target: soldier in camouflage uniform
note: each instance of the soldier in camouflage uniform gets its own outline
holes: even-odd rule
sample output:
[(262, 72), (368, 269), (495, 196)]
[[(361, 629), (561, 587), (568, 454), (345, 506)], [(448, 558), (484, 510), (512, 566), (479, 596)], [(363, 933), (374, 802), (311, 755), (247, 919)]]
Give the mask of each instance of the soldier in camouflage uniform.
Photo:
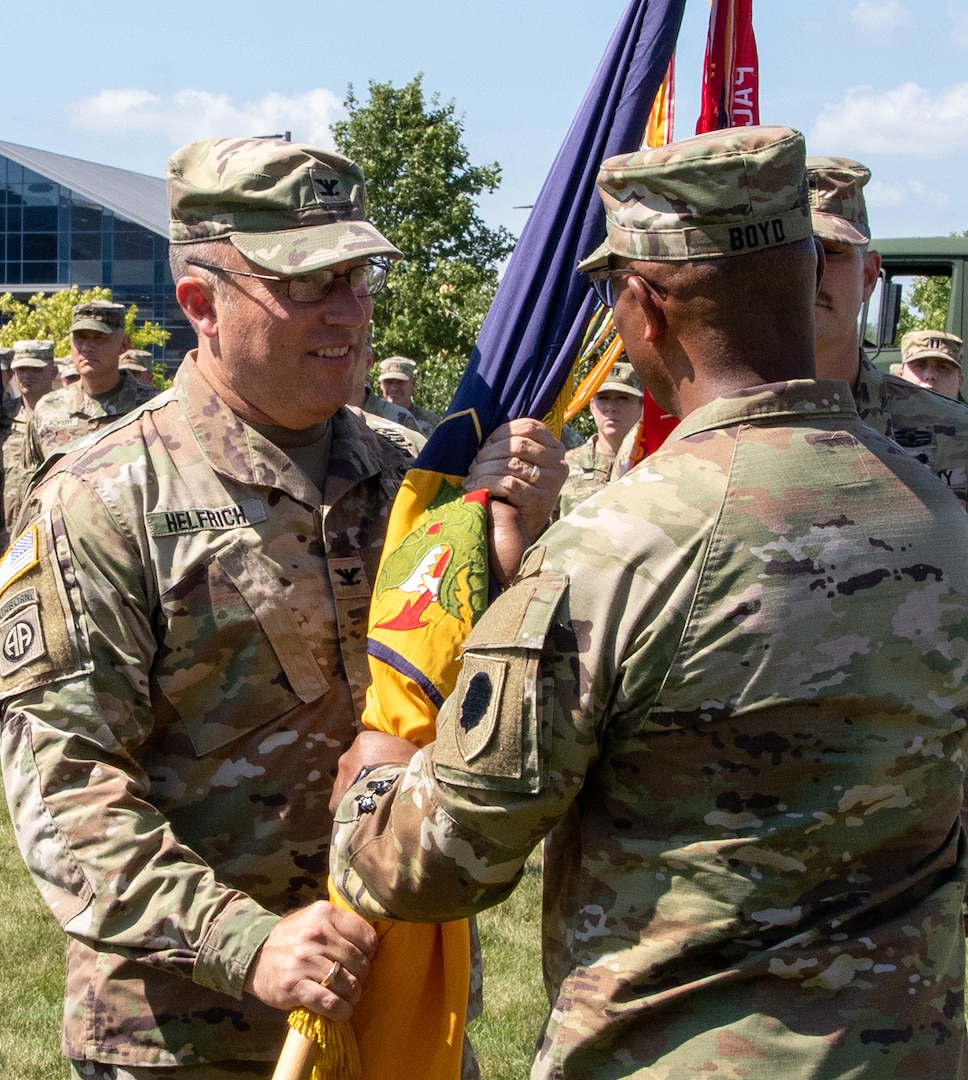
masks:
[[(355, 736), (369, 677), (365, 652), (367, 613), (391, 499), (410, 461), (345, 409), (374, 300), (396, 250), (364, 217), (363, 173), (344, 157), (282, 140), (215, 139), (185, 147), (169, 162), (171, 260), (178, 301), (198, 332), (198, 348), (184, 359), (171, 389), (47, 465), (24, 505), (18, 536), (0, 570), (0, 685), (5, 705), (0, 743), (6, 794), (26, 862), (69, 941), (63, 1046), (76, 1076), (100, 1079), (270, 1077), (283, 1042), (287, 1010), (297, 1004), (336, 1019), (350, 1016), (376, 939), (367, 923), (324, 902), (331, 817), (326, 807), (339, 756)], [(485, 446), (467, 480), (546, 522), (564, 472), (560, 447), (540, 423), (520, 420)], [(527, 483), (535, 467), (557, 479), (549, 485)]]
[(373, 355), (369, 341), (364, 350), (356, 371), (353, 390), (348, 405), (371, 429), (401, 448), (414, 459), (426, 443), (426, 438), (418, 429), (415, 418), (405, 409), (374, 394), (367, 382), (367, 376), (372, 365)]
[(423, 435), (428, 437), (440, 422), (440, 416), (433, 412), (424, 408), (413, 401), (413, 393), (417, 384), (415, 361), (405, 357), (394, 356), (380, 362), (378, 371), (379, 385), (384, 398), (408, 410), (415, 419)]
[(0, 385), (2, 385), (2, 396), (0, 396), (0, 400), (5, 400), (16, 395), (11, 392), (12, 373), (11, 368), (11, 364), (13, 356), (13, 349), (10, 347), (0, 347)]
[(968, 695), (968, 518), (951, 492), (898, 446), (860, 421), (846, 382), (814, 380), (812, 320), (818, 262), (810, 227), (802, 136), (785, 128), (738, 128), (608, 160), (599, 175), (609, 238), (581, 267), (615, 294), (614, 317), (632, 363), (657, 402), (682, 420), (661, 449), (553, 527), (526, 557), (516, 583), (486, 612), (466, 643), (459, 684), (439, 714), (437, 742), (419, 751), (389, 736), (364, 733), (341, 763), (331, 875), (353, 908), (370, 917), (434, 921), (474, 913), (506, 897), (544, 835), (544, 964), (551, 1005), (533, 1068), (533, 1077), (761, 1080), (839, 1078), (950, 1080), (968, 1075), (963, 990), (965, 956), (960, 914), (966, 863), (959, 818), (965, 769)]
[(874, 367), (858, 341), (858, 318), (863, 304), (876, 285), (881, 263), (880, 254), (870, 246), (871, 235), (863, 189), (872, 175), (867, 167), (851, 159), (835, 157), (807, 158), (813, 228), (824, 249), (826, 261), (816, 305), (817, 372), (820, 377), (844, 379), (850, 383), (861, 419), (896, 442), (933, 471), (959, 496), (963, 503), (968, 503), (968, 405), (945, 398)]
[[(425, 439), (413, 414), (407, 409), (376, 394), (369, 383), (369, 375), (374, 363), (374, 355), (372, 347), (372, 325), (370, 326), (362, 363), (358, 372), (358, 382), (350, 403), (360, 409), (369, 417), (390, 421), (394, 424), (415, 431), (419, 436), (415, 443), (420, 449), (425, 443)], [(374, 421), (367, 419), (370, 426), (375, 427)]]
[(917, 330), (908, 332), (902, 337), (901, 346), (902, 361), (896, 373), (892, 364), (891, 372), (903, 379), (947, 397), (961, 400), (964, 381), (962, 365), (963, 340), (956, 335), (936, 330)]
[(597, 431), (579, 447), (566, 452), (565, 460), (570, 470), (559, 496), (557, 515), (564, 516), (607, 483), (618, 451), (625, 437), (636, 425), (642, 414), (643, 391), (641, 381), (627, 362), (620, 361), (614, 365), (589, 405)]
[(74, 307), (72, 311), (71, 334), (71, 356), (80, 378), (72, 385), (51, 393), (34, 413), (28, 426), (27, 455), (28, 464), (35, 468), (57, 449), (112, 422), (153, 397), (157, 391), (139, 382), (132, 372), (119, 370), (120, 357), (130, 342), (124, 330), (126, 309), (124, 305), (107, 301), (91, 301)]
[(147, 386), (153, 386), (153, 358), (150, 351), (139, 349), (127, 349), (121, 355), (119, 361), (119, 370), (128, 370), (132, 372), (137, 380)]
[(4, 400), (0, 428), (0, 440), (2, 444), (4, 520), (0, 538), (3, 552), (7, 548), (12, 527), (19, 511), (26, 485), (33, 470), (28, 464), (26, 454), (27, 428), (35, 407), (42, 397), (50, 393), (56, 372), (54, 360), (54, 342), (47, 340), (22, 340), (15, 342), (11, 367), (22, 396)]

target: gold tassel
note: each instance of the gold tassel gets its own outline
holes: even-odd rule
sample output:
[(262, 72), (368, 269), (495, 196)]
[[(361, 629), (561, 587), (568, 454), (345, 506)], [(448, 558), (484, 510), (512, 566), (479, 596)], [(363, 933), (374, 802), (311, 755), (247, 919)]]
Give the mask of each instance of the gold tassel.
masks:
[(291, 1027), (314, 1045), (312, 1069), (308, 1080), (362, 1080), (362, 1069), (356, 1037), (349, 1021), (336, 1021), (321, 1017), (304, 1008), (296, 1008), (290, 1013), (288, 1022)]

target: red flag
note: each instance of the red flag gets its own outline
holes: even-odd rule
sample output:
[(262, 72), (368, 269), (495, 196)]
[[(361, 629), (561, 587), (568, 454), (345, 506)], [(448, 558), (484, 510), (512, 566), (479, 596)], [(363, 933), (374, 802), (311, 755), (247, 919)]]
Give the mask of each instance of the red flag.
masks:
[(758, 58), (752, 23), (752, 0), (712, 0), (704, 66), (704, 78), (701, 111), (696, 128), (697, 134), (728, 127), (759, 124), (759, 95)]
[[(696, 134), (727, 127), (759, 124), (759, 99), (758, 58), (752, 23), (752, 0), (712, 0), (705, 58), (701, 114), (696, 127)], [(647, 391), (643, 401), (643, 416), (638, 426), (627, 467), (633, 466), (658, 448), (678, 422), (676, 418), (662, 410)]]

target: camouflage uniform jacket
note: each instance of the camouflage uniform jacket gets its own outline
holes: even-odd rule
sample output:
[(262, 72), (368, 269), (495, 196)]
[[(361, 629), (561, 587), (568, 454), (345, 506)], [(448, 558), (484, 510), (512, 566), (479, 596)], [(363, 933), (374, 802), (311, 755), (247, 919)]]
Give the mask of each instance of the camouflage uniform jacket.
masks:
[(414, 402), (409, 410), (415, 419), (421, 432), (425, 437), (429, 437), (435, 428), (439, 425), (441, 418), (438, 414), (426, 409)]
[(26, 463), (26, 436), (28, 423), (32, 412), (21, 397), (4, 399), (0, 411), (0, 442), (2, 446), (3, 493), (3, 522), (0, 531), (0, 552), (5, 551), (8, 545), (13, 524), (18, 514), (24, 491), (32, 470)]
[(761, 1080), (835, 1078), (951, 1080), (968, 1076), (963, 993), (964, 939), (960, 910), (966, 865), (959, 816), (965, 770), (968, 687), (968, 518), (952, 494), (894, 444), (858, 420), (846, 382), (797, 381), (718, 399), (686, 417), (659, 451), (550, 528), (512, 587), (489, 608), (467, 641), (458, 685), (439, 716), (437, 741), (404, 766), (378, 766), (349, 790), (338, 811), (330, 868), (341, 891), (362, 914), (435, 920), (481, 910), (508, 895), (531, 849), (545, 834), (544, 967), (551, 1005), (533, 1069), (533, 1077)]
[(941, 480), (954, 490), (963, 503), (968, 504), (968, 406), (876, 369), (862, 350), (858, 384), (854, 395), (860, 416), (868, 424), (894, 440), (938, 475)]
[(409, 455), (414, 460), (426, 444), (427, 440), (417, 429), (403, 425), (374, 412), (370, 412), (355, 406), (348, 406), (370, 429), (396, 445)]
[(226, 1058), (272, 1060), (282, 1047), (287, 1015), (241, 993), (249, 961), (280, 915), (325, 896), (329, 834), (328, 797), (339, 755), (354, 737), (369, 677), (365, 652), (367, 612), (390, 504), (406, 468), (404, 455), (344, 410), (334, 416), (326, 488), (322, 495), (285, 453), (234, 417), (187, 358), (172, 389), (52, 463), (29, 491), (10, 559), (0, 570), (0, 683), (4, 696), (2, 756), (7, 797), (26, 863), (69, 940), (64, 1050), (71, 1058), (167, 1067)]
[(578, 447), (566, 452), (565, 461), (569, 468), (569, 472), (560, 491), (556, 516), (564, 516), (608, 483), (611, 469), (615, 459), (615, 454), (602, 454), (596, 450), (597, 432)]
[(376, 394), (369, 386), (364, 386), (364, 392), (363, 411), (420, 432), (420, 428), (415, 417), (409, 410), (390, 401)]
[(112, 422), (155, 396), (159, 391), (138, 381), (131, 371), (122, 369), (117, 387), (108, 393), (94, 397), (86, 393), (79, 382), (47, 394), (39, 403), (28, 427), (27, 448), (27, 463), (36, 468), (55, 450)]

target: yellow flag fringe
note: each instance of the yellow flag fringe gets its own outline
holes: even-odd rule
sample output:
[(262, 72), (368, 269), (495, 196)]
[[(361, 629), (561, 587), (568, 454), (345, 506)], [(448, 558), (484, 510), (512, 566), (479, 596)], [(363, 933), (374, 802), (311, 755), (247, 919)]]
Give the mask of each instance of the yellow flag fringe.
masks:
[(288, 1074), (280, 1072), (285, 1062), (281, 1057), (275, 1075), (276, 1080), (288, 1080), (289, 1075), (300, 1080), (362, 1080), (363, 1074), (356, 1037), (349, 1021), (334, 1021), (319, 1016), (304, 1008), (291, 1010), (288, 1020), (291, 1029), (303, 1038), (303, 1046), (293, 1039), (287, 1039), (286, 1045), (297, 1059), (294, 1063), (299, 1071)]

